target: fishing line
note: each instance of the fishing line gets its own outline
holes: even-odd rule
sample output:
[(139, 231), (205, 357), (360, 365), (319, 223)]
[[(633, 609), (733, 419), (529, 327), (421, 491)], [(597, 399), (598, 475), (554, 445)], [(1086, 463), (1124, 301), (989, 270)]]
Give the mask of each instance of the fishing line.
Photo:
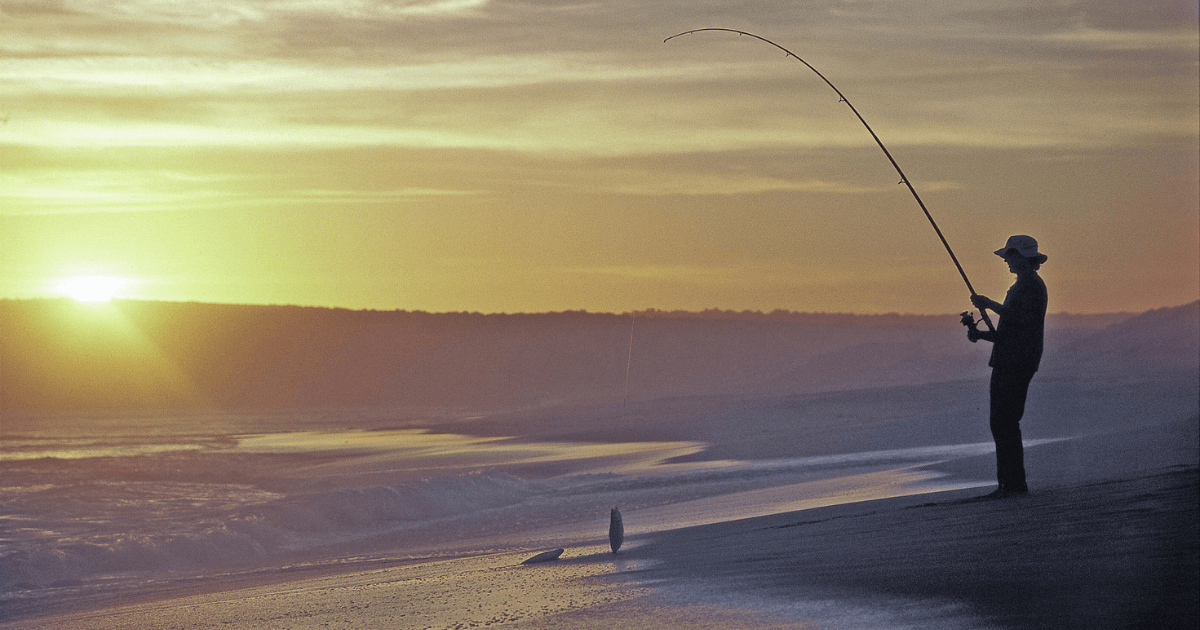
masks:
[[(664, 43), (681, 36), (708, 31), (723, 31), (751, 37), (775, 47), (803, 64), (819, 76), (839, 96), (840, 102), (844, 102), (866, 128), (888, 159), (901, 178), (901, 183), (906, 185), (936, 233), (970, 292), (972, 297), (978, 295), (946, 239), (914, 187), (884, 144), (858, 111), (835, 85), (813, 66), (786, 48), (766, 38), (744, 31), (726, 28), (699, 28), (679, 33), (665, 39)], [(991, 331), (995, 329), (985, 309), (980, 309), (981, 317)]]

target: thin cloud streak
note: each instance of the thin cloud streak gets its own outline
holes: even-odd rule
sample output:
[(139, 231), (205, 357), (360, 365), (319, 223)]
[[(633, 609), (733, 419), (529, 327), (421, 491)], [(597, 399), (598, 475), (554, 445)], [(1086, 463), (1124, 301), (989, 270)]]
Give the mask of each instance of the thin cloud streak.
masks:
[[(123, 130), (137, 145), (158, 137), (196, 143), (303, 143), (343, 145), (378, 141), (397, 144), (594, 152), (606, 154), (660, 152), (679, 141), (679, 151), (715, 150), (725, 146), (861, 146), (870, 142), (846, 123), (846, 111), (829, 105), (829, 93), (802, 67), (738, 37), (663, 44), (643, 26), (632, 31), (648, 35), (636, 49), (589, 50), (590, 38), (549, 39), (539, 19), (527, 24), (516, 18), (553, 16), (564, 21), (558, 30), (597, 35), (615, 19), (612, 11), (586, 10), (587, 28), (575, 13), (504, 3), (410, 3), (398, 5), (364, 2), (215, 3), (180, 9), (174, 3), (130, 2), (86, 4), (103, 55), (0, 59), (0, 79), (9, 83), (14, 104), (32, 110), (37, 99), (83, 96), (94, 102), (137, 93), (142, 99), (201, 99), (231, 103), (254, 101), (268, 118), (248, 117), (240, 134), (236, 117), (218, 121), (202, 118), (195, 125), (217, 125), (212, 133), (191, 131), (186, 117), (172, 121), (174, 131), (130, 126)], [(849, 49), (830, 32), (841, 3), (808, 3), (804, 33), (796, 39), (833, 62), (828, 70), (896, 142), (980, 146), (1092, 146), (1139, 141), (1140, 136), (1172, 133), (1190, 118), (1188, 92), (1147, 86), (1134, 100), (1117, 97), (1071, 75), (1086, 71), (1085, 50), (1110, 51), (1115, 37), (1123, 51), (1169, 51), (1181, 57), (1173, 63), (1194, 69), (1194, 43), (1174, 23), (1160, 30), (1114, 31), (1079, 26), (1077, 17), (1053, 32), (1029, 22), (1009, 31), (987, 30), (990, 13), (943, 2), (924, 6), (916, 15), (946, 15), (937, 30), (892, 26), (890, 37), (916, 40), (896, 63), (881, 65), (876, 59), (848, 65), (879, 46), (876, 42), (840, 60), (836, 52)], [(270, 26), (276, 44), (264, 51), (236, 33), (229, 53), (190, 55), (187, 36), (178, 50), (144, 55), (139, 30), (160, 34), (183, 26), (202, 38), (215, 22)], [(364, 116), (354, 124), (314, 130), (287, 119), (296, 102), (320, 103), (319, 94), (346, 94)], [(454, 111), (453, 121), (413, 121), (436, 134), (398, 128), (387, 104), (432, 97), (444, 100)], [(16, 141), (61, 144), (64, 136), (81, 136), (85, 142), (121, 142), (92, 130), (67, 128), (79, 122), (66, 112), (38, 128), (9, 134)], [(441, 38), (418, 56), (391, 42), (420, 34), (408, 15), (440, 15), (439, 25), (456, 24), (468, 37)], [(328, 21), (329, 41), (308, 50), (292, 39), (297, 16)], [(1022, 48), (1021, 56), (1007, 61), (980, 56), (980, 37)], [(869, 31), (901, 15), (889, 4), (854, 27)], [(110, 35), (129, 29), (127, 54), (115, 54)], [(494, 126), (462, 126), (498, 109), (505, 114)], [(85, 6), (65, 3), (58, 15), (77, 21)], [(534, 53), (502, 44), (540, 40), (547, 45)], [(1056, 66), (1065, 46), (1075, 46), (1070, 66)], [(500, 42), (474, 51), (460, 45), (464, 41)], [(559, 142), (545, 142), (552, 129), (571, 129)], [(996, 128), (1005, 118), (1023, 121), (1020, 129)], [(995, 13), (1029, 5), (1002, 2)], [(556, 91), (548, 99), (520, 88)], [(936, 105), (937, 116), (930, 125), (923, 113)], [(591, 125), (573, 115), (588, 107)], [(754, 114), (754, 125), (729, 124)], [(652, 17), (654, 6), (629, 10)], [(370, 55), (343, 54), (361, 45)], [(1046, 111), (1073, 114), (1047, 118)], [(63, 122), (62, 134), (47, 128)]]
[(695, 77), (713, 71), (711, 67), (640, 69), (602, 64), (579, 56), (499, 56), (438, 63), (370, 65), (346, 64), (336, 68), (291, 60), (239, 60), (167, 57), (124, 56), (111, 59), (97, 57), (75, 58), (17, 59), (0, 62), (0, 78), (19, 84), (36, 82), (38, 91), (103, 91), (144, 88), (165, 96), (180, 94), (227, 94), (231, 92), (289, 94), (299, 92), (350, 91), (414, 91), (471, 88), (481, 89), (566, 83), (605, 82)]

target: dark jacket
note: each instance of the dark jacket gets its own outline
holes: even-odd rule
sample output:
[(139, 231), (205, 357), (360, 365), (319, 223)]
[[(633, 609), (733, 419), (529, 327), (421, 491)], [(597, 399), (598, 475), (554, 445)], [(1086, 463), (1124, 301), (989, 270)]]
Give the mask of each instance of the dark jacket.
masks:
[(994, 342), (989, 365), (994, 368), (1028, 371), (1032, 372), (1038, 369), (1043, 352), (1045, 315), (1047, 308), (1047, 292), (1044, 282), (1035, 272), (1019, 277), (1007, 293), (995, 334), (985, 337)]

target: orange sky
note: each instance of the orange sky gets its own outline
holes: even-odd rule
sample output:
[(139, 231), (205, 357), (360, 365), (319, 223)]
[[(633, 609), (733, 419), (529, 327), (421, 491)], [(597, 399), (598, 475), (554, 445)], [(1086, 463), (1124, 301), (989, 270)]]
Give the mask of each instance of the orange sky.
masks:
[(852, 113), (808, 69), (761, 42), (725, 33), (703, 33), (662, 43), (671, 34), (708, 25), (744, 29), (775, 40), (815, 65), (855, 103), (914, 182), (980, 292), (1001, 299), (1012, 278), (992, 251), (1016, 232), (1041, 240), (1053, 312), (1138, 311), (1200, 298), (1197, 21), (1195, 1), (863, 0), (512, 2), (481, 0), (0, 0), (0, 299), (60, 295), (72, 276), (111, 277), (119, 297), (443, 311), (622, 311), (647, 308), (952, 313), (970, 308), (965, 287), (914, 201)]

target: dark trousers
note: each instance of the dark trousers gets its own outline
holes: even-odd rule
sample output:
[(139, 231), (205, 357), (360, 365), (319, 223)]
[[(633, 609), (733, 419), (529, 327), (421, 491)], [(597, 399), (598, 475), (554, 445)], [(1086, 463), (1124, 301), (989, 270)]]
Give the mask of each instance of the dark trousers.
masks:
[(1029, 385), (1034, 375), (1034, 371), (997, 368), (992, 371), (990, 387), (990, 427), (995, 442), (997, 466), (997, 479), (1002, 490), (1023, 491), (1027, 489), (1025, 474), (1020, 421), (1023, 417)]

